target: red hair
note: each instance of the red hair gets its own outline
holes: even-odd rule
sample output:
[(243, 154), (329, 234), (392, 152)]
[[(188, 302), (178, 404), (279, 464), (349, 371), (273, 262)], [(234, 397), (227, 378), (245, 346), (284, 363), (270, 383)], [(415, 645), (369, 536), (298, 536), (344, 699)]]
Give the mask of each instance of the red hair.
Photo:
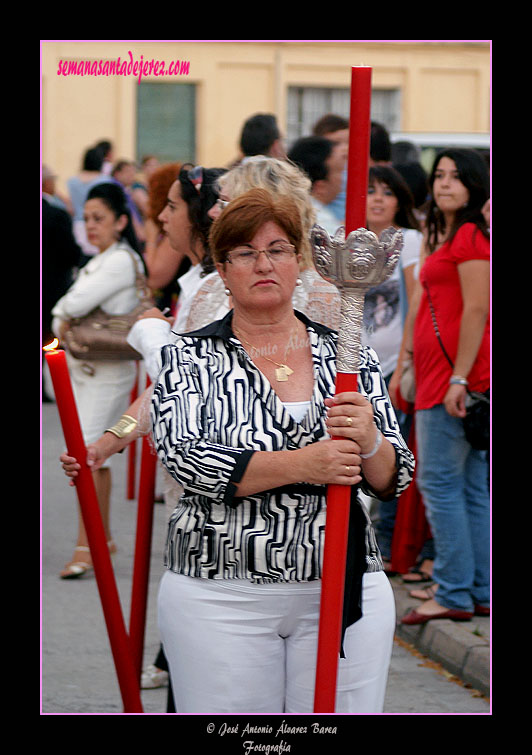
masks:
[(156, 169), (150, 177), (148, 184), (149, 203), (148, 210), (148, 217), (156, 223), (159, 228), (162, 228), (162, 224), (158, 221), (158, 217), (165, 207), (170, 186), (177, 180), (181, 167), (181, 162), (167, 163)]

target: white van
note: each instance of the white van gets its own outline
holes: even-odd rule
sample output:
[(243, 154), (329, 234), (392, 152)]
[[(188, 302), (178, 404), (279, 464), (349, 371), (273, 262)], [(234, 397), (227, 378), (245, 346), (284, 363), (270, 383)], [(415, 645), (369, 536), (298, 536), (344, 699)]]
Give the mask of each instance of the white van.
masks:
[(490, 133), (457, 133), (415, 132), (390, 132), (390, 138), (392, 145), (392, 155), (394, 151), (394, 145), (401, 143), (407, 143), (415, 145), (418, 149), (418, 159), (428, 174), (431, 170), (436, 156), (440, 150), (451, 147), (471, 148), (476, 150), (486, 157), (488, 164), (490, 157)]

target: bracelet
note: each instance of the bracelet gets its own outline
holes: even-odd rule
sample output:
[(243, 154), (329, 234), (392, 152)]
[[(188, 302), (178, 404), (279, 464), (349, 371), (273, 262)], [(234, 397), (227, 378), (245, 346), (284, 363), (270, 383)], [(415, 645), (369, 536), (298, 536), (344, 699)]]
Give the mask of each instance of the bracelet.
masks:
[(382, 440), (382, 434), (377, 428), (377, 434), (376, 441), (374, 447), (371, 452), (365, 454), (361, 453), (359, 454), (362, 459), (368, 459), (376, 454), (381, 444)]
[(466, 386), (468, 385), (468, 381), (464, 377), (457, 375), (452, 375), (449, 381), (450, 384), (453, 385), (457, 384), (458, 385), (462, 385)]
[(116, 424), (112, 427), (107, 429), (105, 432), (109, 432), (113, 434), (118, 438), (121, 439), (132, 432), (136, 428), (138, 423), (137, 420), (129, 415), (124, 414)]

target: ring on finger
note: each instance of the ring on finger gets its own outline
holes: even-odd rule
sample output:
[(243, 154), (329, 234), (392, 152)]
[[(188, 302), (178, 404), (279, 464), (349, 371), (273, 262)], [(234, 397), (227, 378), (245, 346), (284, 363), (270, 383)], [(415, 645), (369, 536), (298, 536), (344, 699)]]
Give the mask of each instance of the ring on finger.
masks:
[(350, 472), (350, 466), (346, 466), (346, 472), (349, 476)]
[(353, 422), (353, 421), (352, 417), (347, 417), (346, 420), (346, 424), (349, 426), (351, 426)]

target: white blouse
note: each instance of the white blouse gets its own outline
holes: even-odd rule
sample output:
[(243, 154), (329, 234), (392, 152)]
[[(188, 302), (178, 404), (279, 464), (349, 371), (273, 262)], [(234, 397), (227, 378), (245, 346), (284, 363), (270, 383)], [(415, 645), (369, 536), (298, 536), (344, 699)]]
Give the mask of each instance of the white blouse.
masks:
[(59, 299), (52, 310), (53, 320), (52, 326), (54, 334), (58, 336), (61, 322), (86, 315), (98, 306), (109, 314), (124, 314), (132, 311), (138, 303), (138, 296), (136, 286), (136, 272), (133, 261), (135, 259), (138, 272), (143, 272), (142, 259), (123, 240), (114, 244), (104, 251), (96, 255), (82, 268), (73, 284), (64, 296)]

